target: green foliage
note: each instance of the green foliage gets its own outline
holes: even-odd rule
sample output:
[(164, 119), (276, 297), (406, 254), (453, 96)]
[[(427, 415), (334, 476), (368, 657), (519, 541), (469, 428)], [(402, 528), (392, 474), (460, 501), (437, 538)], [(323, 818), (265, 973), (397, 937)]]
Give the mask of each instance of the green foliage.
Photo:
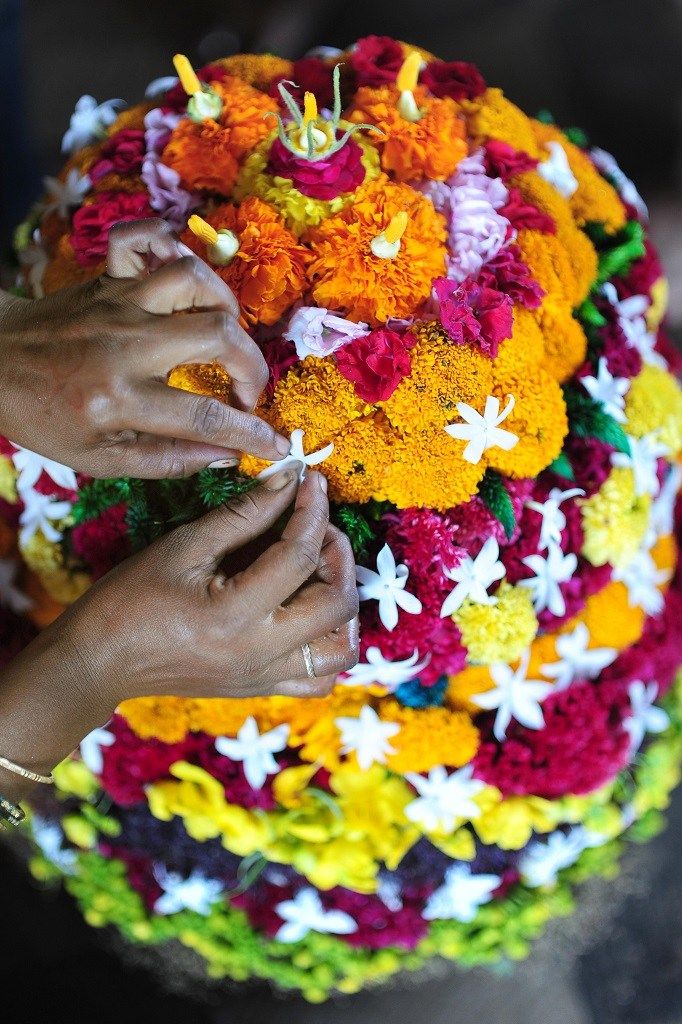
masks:
[(508, 540), (512, 537), (516, 524), (512, 502), (501, 475), (495, 470), (487, 469), (479, 488), (479, 496), (489, 510), (502, 525)]
[(98, 517), (109, 507), (125, 502), (130, 502), (142, 488), (142, 480), (124, 479), (113, 479), (95, 480), (88, 484), (82, 489), (74, 506), (72, 512), (74, 523), (79, 524)]
[(349, 538), (356, 560), (364, 560), (368, 554), (368, 548), (374, 536), (374, 531), (360, 506), (351, 504), (342, 504), (332, 509), (332, 520)]
[(630, 446), (626, 435), (619, 423), (605, 411), (601, 403), (595, 401), (586, 394), (581, 393), (576, 387), (570, 385), (564, 388), (564, 394), (569, 422), (569, 428), (571, 433), (578, 437), (585, 438), (595, 438), (613, 446), (617, 450), (626, 454), (630, 454)]
[(589, 145), (589, 139), (585, 131), (579, 127), (573, 126), (564, 129), (564, 133), (571, 143), (582, 149), (586, 149)]
[(547, 469), (555, 474), (571, 481), (575, 479), (575, 475), (570, 462), (565, 452), (562, 451)]
[(645, 252), (644, 238), (645, 234), (643, 226), (637, 221), (629, 221), (622, 230), (614, 234), (608, 234), (601, 223), (589, 223), (585, 229), (590, 238), (597, 248), (599, 263), (597, 279), (593, 287), (593, 292), (614, 276), (623, 276), (628, 273), (633, 262), (643, 256)]

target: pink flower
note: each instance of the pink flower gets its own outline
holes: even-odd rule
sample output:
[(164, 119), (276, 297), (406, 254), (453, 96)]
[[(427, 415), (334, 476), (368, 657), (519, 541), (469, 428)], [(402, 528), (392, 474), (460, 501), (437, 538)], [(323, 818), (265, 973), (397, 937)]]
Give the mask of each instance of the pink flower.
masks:
[(398, 386), (402, 379), (411, 372), (411, 364), (409, 350), (415, 343), (415, 337), (408, 333), (402, 334), (385, 329), (379, 329), (352, 341), (337, 351), (336, 359), (339, 372), (347, 379), (354, 383), (356, 392), (360, 398), (369, 403), (387, 400)]
[(369, 332), (368, 324), (351, 322), (330, 312), (325, 307), (301, 306), (292, 316), (286, 329), (283, 333), (283, 338), (295, 344), (298, 358), (303, 359), (310, 354), (319, 357), (328, 356), (353, 340), (366, 336)]
[(552, 217), (540, 210), (532, 204), (524, 200), (519, 190), (514, 187), (509, 190), (508, 200), (500, 212), (509, 222), (516, 231), (524, 229), (533, 230), (554, 234), (556, 233), (556, 224)]
[(109, 173), (123, 174), (134, 174), (140, 171), (145, 152), (145, 141), (144, 132), (138, 129), (123, 129), (108, 138), (101, 148), (99, 158), (89, 170), (89, 175), (92, 181), (96, 182)]
[(499, 177), (505, 180), (520, 174), (532, 171), (537, 167), (538, 161), (522, 151), (515, 150), (512, 146), (500, 140), (491, 139), (485, 145), (485, 162), (487, 173), (492, 177)]
[(147, 192), (129, 192), (107, 190), (98, 194), (93, 201), (79, 208), (73, 213), (71, 241), (77, 261), (82, 266), (89, 267), (96, 266), (107, 254), (109, 229), (115, 224), (126, 221), (142, 219), (153, 215)]
[(427, 64), (421, 75), (421, 81), (435, 97), (449, 97), (455, 100), (467, 99), (472, 100), (486, 91), (486, 83), (478, 69), (472, 64), (468, 62), (435, 60)]
[(179, 174), (173, 169), (162, 163), (157, 153), (150, 153), (145, 157), (142, 168), (142, 179), (149, 192), (149, 201), (152, 209), (167, 221), (174, 230), (180, 231), (186, 227), (189, 216), (200, 204), (199, 198), (181, 187)]
[(373, 87), (395, 82), (405, 56), (403, 49), (399, 42), (388, 36), (371, 35), (357, 41), (351, 56), (351, 64), (357, 76), (357, 85)]
[(165, 111), (160, 108), (154, 108), (146, 114), (144, 119), (145, 131), (145, 144), (148, 153), (161, 153), (165, 147), (173, 130), (181, 120), (181, 115), (175, 112)]
[(513, 314), (513, 303), (511, 297), (490, 287), (482, 286), (470, 279), (458, 287), (454, 282), (446, 278), (435, 280), (433, 287), (439, 306), (441, 323), (455, 344), (474, 346), (492, 358), (496, 357), (501, 342), (512, 336)]
[(344, 193), (354, 191), (365, 179), (365, 169), (361, 161), (362, 151), (358, 144), (350, 137), (343, 147), (327, 159), (312, 161), (295, 156), (277, 139), (273, 142), (267, 167), (268, 173), (291, 180), (293, 187), (306, 196), (321, 200), (331, 200)]
[(540, 306), (545, 292), (531, 274), (527, 265), (523, 262), (518, 246), (511, 244), (502, 249), (482, 269), (478, 279), (479, 284), (502, 292), (509, 296), (513, 302), (531, 309)]

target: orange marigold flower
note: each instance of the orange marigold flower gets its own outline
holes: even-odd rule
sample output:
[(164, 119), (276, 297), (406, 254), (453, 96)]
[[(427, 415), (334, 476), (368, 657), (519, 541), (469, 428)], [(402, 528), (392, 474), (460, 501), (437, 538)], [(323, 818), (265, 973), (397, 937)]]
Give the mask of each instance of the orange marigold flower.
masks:
[(578, 183), (578, 188), (569, 201), (575, 220), (581, 225), (591, 222), (598, 222), (603, 224), (607, 232), (613, 233), (619, 230), (625, 225), (627, 217), (625, 208), (613, 186), (601, 176), (586, 154), (569, 140), (557, 127), (532, 120), (531, 124), (542, 157), (545, 151), (545, 142), (557, 141), (565, 151), (572, 172)]
[(275, 99), (248, 84), (236, 76), (229, 76), (224, 79), (213, 82), (211, 86), (223, 99), (223, 108), (220, 118), (221, 125), (230, 130), (229, 144), (232, 152), (238, 160), (253, 148), (269, 134), (272, 128), (272, 120), (264, 115), (277, 113), (279, 106)]
[(495, 373), (502, 374), (523, 364), (534, 366), (541, 364), (545, 355), (545, 340), (534, 313), (522, 306), (515, 306), (513, 312), (513, 320), (512, 337), (501, 342), (495, 362)]
[(393, 85), (379, 88), (361, 87), (356, 93), (351, 110), (347, 116), (350, 122), (375, 124), (383, 135), (371, 134), (371, 139), (380, 151), (382, 168), (401, 182), (416, 181), (425, 178), (443, 181), (452, 174), (460, 160), (466, 155), (465, 124), (456, 103), (450, 98), (438, 99), (431, 97), (424, 87), (418, 86), (414, 91), (415, 101), (423, 116), (414, 122), (404, 118), (397, 107), (401, 92)]
[(441, 764), (452, 767), (460, 767), (469, 762), (476, 753), (479, 745), (479, 733), (468, 714), (443, 707), (432, 707), (418, 710), (403, 706), (393, 699), (386, 699), (379, 704), (379, 715), (384, 720), (400, 724), (400, 731), (390, 741), (395, 753), (387, 757), (388, 768), (396, 772), (426, 772), (436, 765)]
[(225, 196), (229, 195), (237, 177), (238, 163), (230, 144), (230, 130), (209, 119), (199, 123), (184, 118), (174, 129), (162, 155), (162, 162), (178, 173), (184, 188), (190, 191), (205, 190)]
[(46, 267), (42, 283), (45, 294), (51, 294), (61, 289), (85, 282), (99, 276), (105, 270), (105, 260), (93, 266), (85, 267), (81, 266), (76, 259), (68, 234), (64, 234), (60, 239), (56, 246), (54, 255)]
[(485, 471), (485, 460), (474, 465), (461, 458), (465, 442), (453, 439), (443, 429), (426, 437), (420, 436), (407, 437), (396, 444), (391, 464), (387, 466), (382, 486), (383, 496), (401, 508), (410, 507), (429, 507), (444, 511), (466, 501), (475, 494)]
[(195, 394), (208, 396), (217, 398), (226, 403), (230, 402), (231, 388), (231, 377), (218, 362), (204, 364), (183, 364), (174, 368), (168, 376), (167, 382), (169, 386)]
[(356, 419), (334, 437), (334, 452), (320, 467), (328, 479), (330, 499), (337, 502), (366, 502), (373, 498), (380, 500), (384, 499), (383, 481), (386, 468), (394, 457), (396, 438), (385, 417), (380, 411), (372, 415)]
[(473, 100), (465, 100), (461, 102), (461, 107), (467, 118), (469, 135), (474, 137), (474, 141), (478, 144), (484, 143), (490, 139), (499, 140), (536, 158), (540, 155), (531, 120), (528, 116), (504, 96), (503, 92), (497, 88), (488, 88), (485, 93)]
[(273, 80), (282, 76), (290, 79), (293, 73), (293, 63), (289, 60), (270, 54), (236, 54), (213, 62), (215, 66), (221, 67), (230, 74), (237, 77), (251, 86), (265, 91)]
[(33, 573), (28, 573), (22, 580), (22, 589), (33, 603), (26, 613), (27, 617), (39, 629), (45, 629), (59, 617), (65, 609), (64, 603), (57, 601), (49, 594), (40, 581), (39, 577)]
[[(239, 240), (239, 251), (227, 265), (214, 265), (215, 271), (234, 292), (248, 321), (272, 325), (302, 296), (306, 286), (305, 264), (308, 258), (307, 250), (285, 226), (281, 215), (273, 208), (256, 197), (249, 197), (238, 207), (226, 204), (214, 208), (204, 219), (217, 230), (226, 229), (233, 232)], [(186, 229), (181, 240), (211, 265), (212, 261), (210, 248), (190, 231)]]
[(585, 360), (587, 349), (587, 338), (581, 324), (574, 318), (570, 304), (546, 298), (536, 313), (544, 338), (544, 356), (541, 362), (544, 369), (560, 383), (568, 380)]
[[(658, 539), (656, 543), (652, 546), (650, 553), (657, 568), (660, 570), (674, 571), (677, 562), (678, 548), (674, 536), (670, 535), (664, 535)], [(661, 589), (667, 589), (666, 583)]]
[[(390, 317), (412, 317), (430, 294), (433, 279), (445, 274), (446, 228), (444, 216), (436, 212), (431, 202), (408, 186), (390, 182), (384, 175), (359, 190), (353, 203), (309, 232), (307, 237), (313, 253), (309, 269), (313, 298), (318, 305), (333, 309), (356, 321), (366, 321), (374, 325), (386, 322)], [(403, 211), (407, 214), (407, 223), (394, 259), (373, 254), (371, 243), (387, 229), (393, 217)]]
[(446, 695), (446, 703), (450, 708), (466, 712), (471, 715), (481, 714), (481, 709), (473, 702), (471, 698), (492, 688), (493, 682), (488, 666), (471, 665), (454, 675), (448, 677), (448, 687)]
[[(516, 369), (506, 368), (504, 374), (496, 375), (493, 392), (499, 399), (501, 409), (510, 394), (514, 396), (515, 402), (514, 408), (504, 422), (504, 428), (518, 436), (518, 442), (509, 452), (495, 446), (486, 452), (483, 460), (496, 470), (515, 478), (534, 478), (560, 454), (568, 429), (567, 416), (562, 392), (556, 380), (543, 369), (520, 365)], [(492, 372), (496, 373), (496, 367), (494, 363)]]
[(610, 647), (621, 651), (635, 643), (641, 638), (647, 613), (640, 607), (631, 605), (625, 584), (613, 580), (600, 591), (589, 597), (579, 618), (588, 628), (591, 639), (591, 647)]
[(556, 235), (524, 229), (518, 232), (517, 244), (521, 252), (521, 258), (527, 265), (532, 275), (551, 299), (567, 302), (574, 308), (584, 298), (568, 251)]
[(176, 743), (182, 740), (190, 730), (190, 715), (193, 702), (191, 699), (169, 696), (138, 698), (125, 701), (118, 709), (134, 732), (142, 739), (158, 739), (166, 743)]
[(224, 735), (235, 736), (248, 717), (254, 717), (261, 732), (267, 731), (286, 720), (277, 704), (278, 698), (199, 698), (192, 701), (188, 711), (188, 729), (193, 732), (202, 732), (214, 736)]
[(111, 190), (122, 191), (132, 193), (138, 193), (145, 190), (145, 186), (140, 176), (136, 175), (111, 173), (99, 178), (93, 186), (92, 191), (96, 193)]

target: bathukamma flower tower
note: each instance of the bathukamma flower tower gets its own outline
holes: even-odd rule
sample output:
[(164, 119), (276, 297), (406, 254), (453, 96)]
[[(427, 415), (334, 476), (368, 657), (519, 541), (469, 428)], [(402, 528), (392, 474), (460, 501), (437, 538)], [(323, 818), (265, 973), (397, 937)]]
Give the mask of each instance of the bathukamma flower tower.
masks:
[[(83, 97), (64, 139), (69, 161), (17, 238), (26, 289), (36, 297), (101, 273), (111, 224), (152, 215), (164, 217), (235, 292), (247, 327), (271, 368), (258, 413), (292, 440), (292, 451), (327, 477), (334, 518), (354, 545), (361, 605), (361, 659), (325, 699), (141, 699), (128, 702), (57, 771), (57, 799), (37, 804), (31, 821), (39, 877), (62, 877), (92, 926), (116, 925), (133, 943), (182, 943), (196, 952), (213, 978), (261, 978), (319, 1001), (334, 991), (349, 993), (438, 957), (469, 965), (522, 957), (547, 920), (570, 909), (575, 886), (589, 875), (612, 872), (625, 839), (652, 836), (680, 771), (682, 712), (674, 678), (682, 655), (674, 516), (682, 441), (682, 395), (673, 375), (674, 353), (662, 328), (667, 286), (648, 235), (646, 206), (615, 160), (576, 130), (527, 116), (467, 63), (444, 61), (388, 37), (367, 37), (344, 52), (325, 50), (294, 63), (272, 56), (236, 55), (197, 71), (178, 57), (179, 79), (153, 83), (145, 102), (129, 109)], [(26, 638), (117, 562), (169, 529), (249, 488), (269, 466), (247, 455), (235, 470), (207, 469), (187, 481), (90, 480), (5, 442), (1, 467), (6, 560), (15, 546), (21, 563), (6, 589), (5, 634)], [(224, 398), (230, 383), (219, 364), (174, 369), (169, 385)]]

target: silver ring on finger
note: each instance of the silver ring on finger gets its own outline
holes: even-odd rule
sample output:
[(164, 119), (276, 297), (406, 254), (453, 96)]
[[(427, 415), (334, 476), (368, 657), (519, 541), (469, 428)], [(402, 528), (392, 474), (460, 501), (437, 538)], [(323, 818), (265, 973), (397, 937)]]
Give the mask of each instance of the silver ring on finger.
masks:
[(308, 643), (302, 645), (301, 650), (303, 655), (306, 671), (308, 678), (315, 679), (316, 675), (314, 663), (310, 646)]

